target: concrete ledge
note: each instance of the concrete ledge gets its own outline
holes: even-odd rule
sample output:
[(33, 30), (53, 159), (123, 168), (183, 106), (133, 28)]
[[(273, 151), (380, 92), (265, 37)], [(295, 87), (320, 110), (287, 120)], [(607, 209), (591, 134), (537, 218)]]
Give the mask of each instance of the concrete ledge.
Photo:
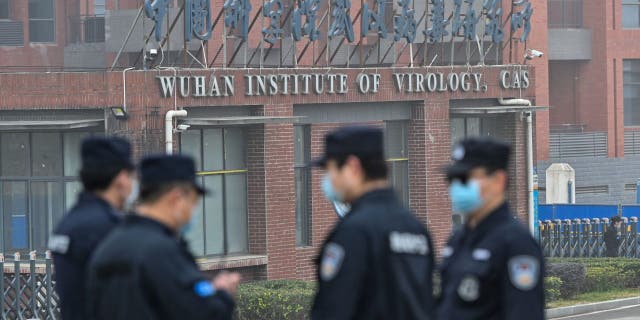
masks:
[(638, 297), (628, 298), (594, 303), (549, 309), (546, 310), (546, 315), (547, 319), (557, 318), (571, 316), (588, 313), (602, 311), (624, 307), (638, 305), (640, 305), (640, 296)]

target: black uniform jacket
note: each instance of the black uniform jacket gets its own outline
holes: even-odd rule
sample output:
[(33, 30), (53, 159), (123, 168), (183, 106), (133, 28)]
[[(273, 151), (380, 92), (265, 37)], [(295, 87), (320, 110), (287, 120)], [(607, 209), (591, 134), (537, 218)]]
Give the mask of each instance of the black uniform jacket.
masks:
[(619, 249), (620, 243), (619, 237), (617, 231), (617, 230), (614, 226), (610, 225), (605, 233), (604, 238), (606, 249), (606, 253), (607, 257), (617, 257)]
[(410, 319), (414, 320), (429, 319), (434, 309), (432, 285), (433, 261), (431, 240), (425, 226), (416, 219), (412, 213), (402, 207), (391, 189), (382, 189), (367, 193), (354, 203), (350, 212), (335, 227), (322, 247), (321, 256), (317, 259), (319, 288), (312, 311), (312, 320), (365, 319), (370, 320), (383, 319), (395, 320)]
[(85, 281), (85, 276), (90, 257), (97, 246), (111, 230), (121, 222), (121, 215), (114, 210), (107, 202), (91, 193), (85, 192), (80, 195), (77, 204), (62, 219), (49, 240), (49, 247), (53, 254), (56, 282), (55, 287), (60, 299), (62, 316), (62, 320), (86, 320)]
[(482, 320), (502, 319), (507, 320), (544, 320), (544, 293), (543, 289), (544, 261), (538, 244), (524, 227), (511, 213), (506, 203), (480, 222), (473, 231), (464, 228), (454, 233), (443, 251), (444, 260), (439, 269), (442, 277), (442, 290), (438, 310), (438, 319), (443, 320), (477, 319)]
[(231, 319), (234, 303), (230, 295), (221, 290), (217, 291), (210, 285), (210, 281), (200, 272), (194, 259), (183, 242), (179, 240), (174, 232), (159, 222), (142, 216), (132, 215), (126, 218), (124, 224), (113, 231), (99, 247), (91, 261), (88, 275), (89, 311), (90, 319), (99, 320), (174, 319), (187, 319), (191, 320), (206, 319), (210, 320), (221, 319)]

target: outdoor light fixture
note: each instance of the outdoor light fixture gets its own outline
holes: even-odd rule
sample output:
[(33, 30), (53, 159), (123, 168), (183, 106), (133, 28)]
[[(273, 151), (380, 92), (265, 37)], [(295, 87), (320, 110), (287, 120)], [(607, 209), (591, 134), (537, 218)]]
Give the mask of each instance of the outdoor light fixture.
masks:
[(127, 119), (128, 117), (128, 115), (126, 111), (123, 107), (111, 107), (111, 111), (113, 115), (116, 119), (123, 120)]

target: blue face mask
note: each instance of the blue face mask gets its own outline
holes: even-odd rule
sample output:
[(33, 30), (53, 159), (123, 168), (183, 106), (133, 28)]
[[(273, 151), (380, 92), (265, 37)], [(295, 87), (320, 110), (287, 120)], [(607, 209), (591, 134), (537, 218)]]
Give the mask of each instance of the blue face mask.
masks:
[(198, 206), (192, 211), (190, 220), (180, 228), (180, 232), (181, 236), (185, 237), (194, 227), (197, 223), (199, 211), (197, 210), (201, 207)]
[(480, 187), (478, 182), (474, 180), (469, 180), (466, 184), (462, 184), (460, 181), (456, 180), (451, 183), (449, 190), (452, 207), (455, 214), (468, 215), (482, 207), (483, 203), (480, 193)]
[(322, 181), (322, 190), (324, 194), (325, 198), (331, 202), (341, 202), (343, 201), (342, 197), (334, 188), (331, 182), (330, 178), (328, 174), (325, 174)]

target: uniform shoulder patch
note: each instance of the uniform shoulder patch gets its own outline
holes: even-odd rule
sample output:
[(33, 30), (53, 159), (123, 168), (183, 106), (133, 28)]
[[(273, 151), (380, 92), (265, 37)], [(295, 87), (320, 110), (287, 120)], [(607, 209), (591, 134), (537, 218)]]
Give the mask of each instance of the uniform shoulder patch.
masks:
[(509, 277), (512, 284), (518, 289), (525, 291), (533, 289), (538, 283), (540, 279), (540, 261), (535, 257), (527, 255), (513, 256), (508, 262)]
[(334, 243), (328, 243), (323, 250), (323, 254), (321, 260), (320, 273), (320, 277), (322, 281), (330, 281), (336, 276), (340, 269), (343, 261), (345, 252), (343, 247), (338, 244)]
[(196, 283), (195, 283), (194, 287), (194, 291), (198, 297), (208, 297), (214, 295), (216, 290), (210, 282), (203, 280)]
[(48, 245), (49, 250), (50, 250), (55, 253), (61, 254), (63, 255), (67, 253), (69, 248), (70, 242), (70, 237), (66, 235), (61, 235), (55, 234), (50, 237)]

